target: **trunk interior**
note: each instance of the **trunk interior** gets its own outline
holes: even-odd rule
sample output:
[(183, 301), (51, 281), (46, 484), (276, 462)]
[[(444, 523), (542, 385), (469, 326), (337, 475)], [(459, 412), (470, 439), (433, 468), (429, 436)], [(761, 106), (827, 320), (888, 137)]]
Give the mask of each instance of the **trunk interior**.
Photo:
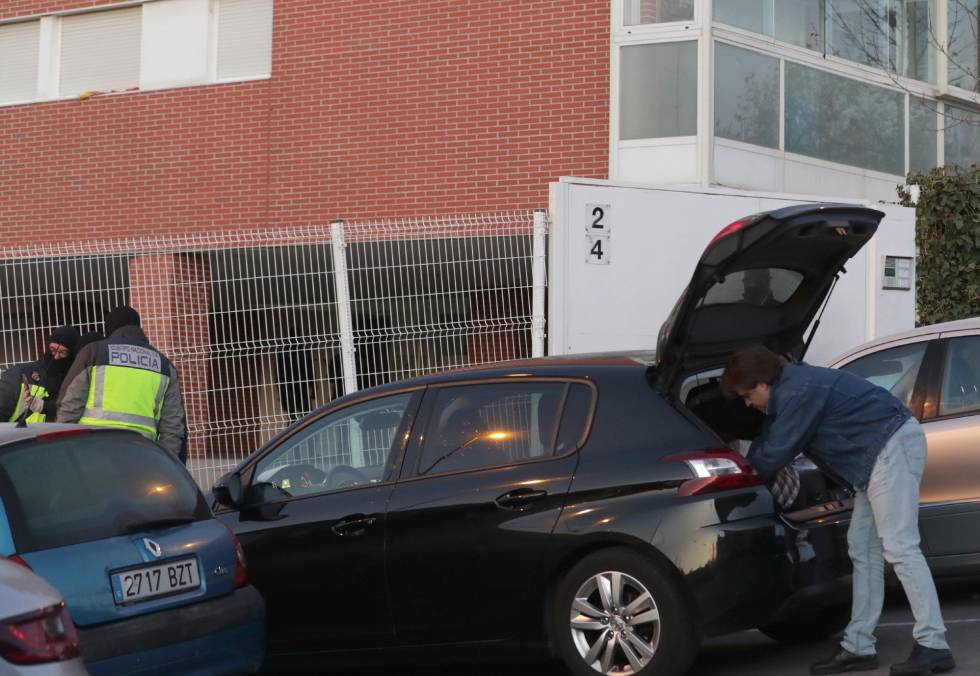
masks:
[[(720, 370), (688, 379), (681, 390), (681, 399), (689, 410), (716, 433), (727, 445), (744, 456), (748, 451), (752, 440), (760, 433), (765, 416), (761, 413), (746, 406), (738, 399), (727, 400), (720, 391)], [(800, 490), (794, 503), (781, 512), (781, 516), (793, 525), (817, 521), (849, 511), (853, 504), (852, 492), (836, 482), (819, 469), (807, 456), (801, 455), (792, 463), (800, 477)]]

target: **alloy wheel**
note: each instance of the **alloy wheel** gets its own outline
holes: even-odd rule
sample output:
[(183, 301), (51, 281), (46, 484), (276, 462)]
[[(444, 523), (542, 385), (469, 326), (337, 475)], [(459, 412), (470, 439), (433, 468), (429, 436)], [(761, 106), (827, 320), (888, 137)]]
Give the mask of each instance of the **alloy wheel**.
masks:
[(582, 584), (576, 593), (570, 610), (569, 621), (573, 642), (581, 657), (592, 669), (607, 676), (623, 676), (637, 673), (647, 665), (655, 654), (659, 645), (661, 630), (660, 613), (652, 596), (645, 586), (632, 576), (618, 571), (606, 571), (592, 576)]

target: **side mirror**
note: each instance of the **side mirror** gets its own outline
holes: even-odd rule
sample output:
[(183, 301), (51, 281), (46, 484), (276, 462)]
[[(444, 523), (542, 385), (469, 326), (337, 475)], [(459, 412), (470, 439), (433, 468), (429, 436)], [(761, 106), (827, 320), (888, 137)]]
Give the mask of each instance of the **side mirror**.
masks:
[(230, 508), (236, 508), (241, 505), (242, 497), (242, 487), (241, 476), (236, 472), (231, 472), (221, 477), (212, 488), (212, 493), (217, 503)]

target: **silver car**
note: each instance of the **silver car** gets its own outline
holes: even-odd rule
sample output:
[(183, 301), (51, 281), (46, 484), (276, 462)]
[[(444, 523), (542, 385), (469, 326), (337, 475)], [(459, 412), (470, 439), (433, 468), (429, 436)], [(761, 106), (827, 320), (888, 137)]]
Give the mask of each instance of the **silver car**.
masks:
[(60, 594), (47, 583), (24, 566), (0, 556), (0, 676), (83, 676), (87, 673), (81, 660), (74, 626)]
[(928, 455), (920, 491), (920, 526), (923, 550), (934, 573), (938, 575), (980, 574), (980, 317), (922, 327), (866, 343), (833, 360), (829, 366), (852, 372), (888, 389), (906, 404), (923, 425), (928, 441)]

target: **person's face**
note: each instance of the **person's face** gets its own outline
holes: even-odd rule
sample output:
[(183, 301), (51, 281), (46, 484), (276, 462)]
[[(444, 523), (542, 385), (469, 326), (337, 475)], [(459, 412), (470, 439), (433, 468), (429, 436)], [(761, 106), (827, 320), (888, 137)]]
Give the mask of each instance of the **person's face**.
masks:
[(736, 390), (738, 396), (742, 399), (746, 406), (754, 408), (762, 412), (766, 412), (768, 405), (770, 394), (770, 385), (767, 383), (758, 383), (751, 389), (745, 390), (738, 388)]
[(66, 346), (53, 342), (48, 344), (48, 349), (55, 360), (59, 360), (67, 358), (71, 352)]

